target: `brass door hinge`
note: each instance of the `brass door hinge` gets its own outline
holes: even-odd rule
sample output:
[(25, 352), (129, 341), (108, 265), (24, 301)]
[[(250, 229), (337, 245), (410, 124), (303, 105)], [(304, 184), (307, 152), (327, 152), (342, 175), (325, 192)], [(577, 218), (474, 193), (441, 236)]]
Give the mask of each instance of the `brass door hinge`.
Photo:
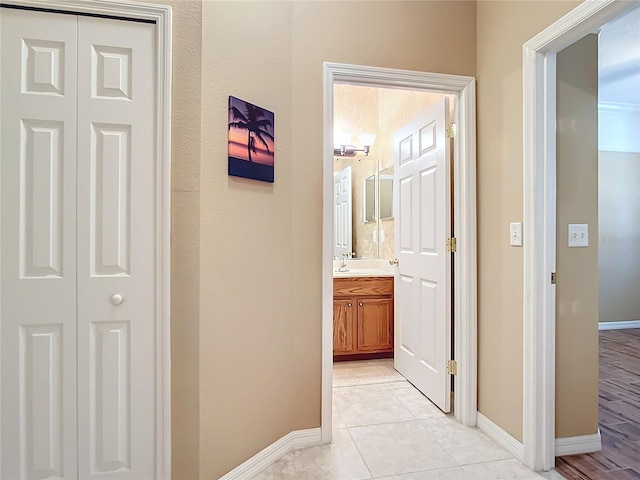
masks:
[(446, 134), (447, 138), (455, 138), (457, 133), (457, 124), (455, 123), (450, 123), (449, 125), (448, 123), (446, 130)]
[(451, 252), (453, 253), (457, 251), (457, 241), (455, 237), (452, 237), (447, 239), (447, 252)]
[(552, 272), (551, 275), (551, 284), (553, 284), (553, 285), (557, 284), (557, 274), (556, 272)]
[(452, 375), (457, 375), (457, 361), (453, 360), (448, 360), (447, 363), (446, 369), (446, 373)]

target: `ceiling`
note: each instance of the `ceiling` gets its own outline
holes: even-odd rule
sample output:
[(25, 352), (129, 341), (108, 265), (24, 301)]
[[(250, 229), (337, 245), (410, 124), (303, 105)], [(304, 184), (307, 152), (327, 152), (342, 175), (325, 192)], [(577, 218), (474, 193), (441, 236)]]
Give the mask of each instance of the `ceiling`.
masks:
[(635, 105), (640, 105), (640, 6), (622, 16), (615, 19), (602, 27), (599, 39), (599, 101), (621, 103)]

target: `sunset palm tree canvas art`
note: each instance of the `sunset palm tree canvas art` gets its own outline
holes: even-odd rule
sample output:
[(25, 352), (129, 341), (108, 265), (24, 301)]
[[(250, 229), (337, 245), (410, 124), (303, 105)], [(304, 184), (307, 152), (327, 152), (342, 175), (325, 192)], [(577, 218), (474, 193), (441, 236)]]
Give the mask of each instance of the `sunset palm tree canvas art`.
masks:
[(274, 182), (274, 148), (275, 136), (274, 113), (235, 97), (229, 95), (228, 124), (229, 135), (228, 140), (228, 151), (229, 175), (236, 176), (270, 182)]

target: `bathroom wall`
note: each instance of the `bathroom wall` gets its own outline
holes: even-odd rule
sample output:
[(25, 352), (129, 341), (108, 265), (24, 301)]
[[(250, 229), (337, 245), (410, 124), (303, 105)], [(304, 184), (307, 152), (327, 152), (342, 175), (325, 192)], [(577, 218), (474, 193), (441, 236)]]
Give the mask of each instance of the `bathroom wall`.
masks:
[[(557, 112), (556, 209), (556, 268), (558, 279), (556, 290), (556, 437), (570, 437), (595, 434), (598, 430), (598, 366), (599, 356), (598, 333), (598, 154), (597, 147), (598, 117), (598, 36), (592, 33), (557, 54)], [(589, 224), (589, 246), (580, 248), (568, 247), (568, 227), (570, 223)]]

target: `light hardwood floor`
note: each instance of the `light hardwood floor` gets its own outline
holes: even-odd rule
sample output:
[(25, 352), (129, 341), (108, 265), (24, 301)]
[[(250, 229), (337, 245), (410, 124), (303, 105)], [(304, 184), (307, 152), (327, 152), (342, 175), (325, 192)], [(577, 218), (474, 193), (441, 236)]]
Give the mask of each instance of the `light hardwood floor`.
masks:
[(640, 329), (600, 331), (600, 407), (600, 429), (603, 447), (602, 451), (590, 454), (561, 457), (556, 458), (556, 470), (568, 479), (575, 480), (640, 480)]

